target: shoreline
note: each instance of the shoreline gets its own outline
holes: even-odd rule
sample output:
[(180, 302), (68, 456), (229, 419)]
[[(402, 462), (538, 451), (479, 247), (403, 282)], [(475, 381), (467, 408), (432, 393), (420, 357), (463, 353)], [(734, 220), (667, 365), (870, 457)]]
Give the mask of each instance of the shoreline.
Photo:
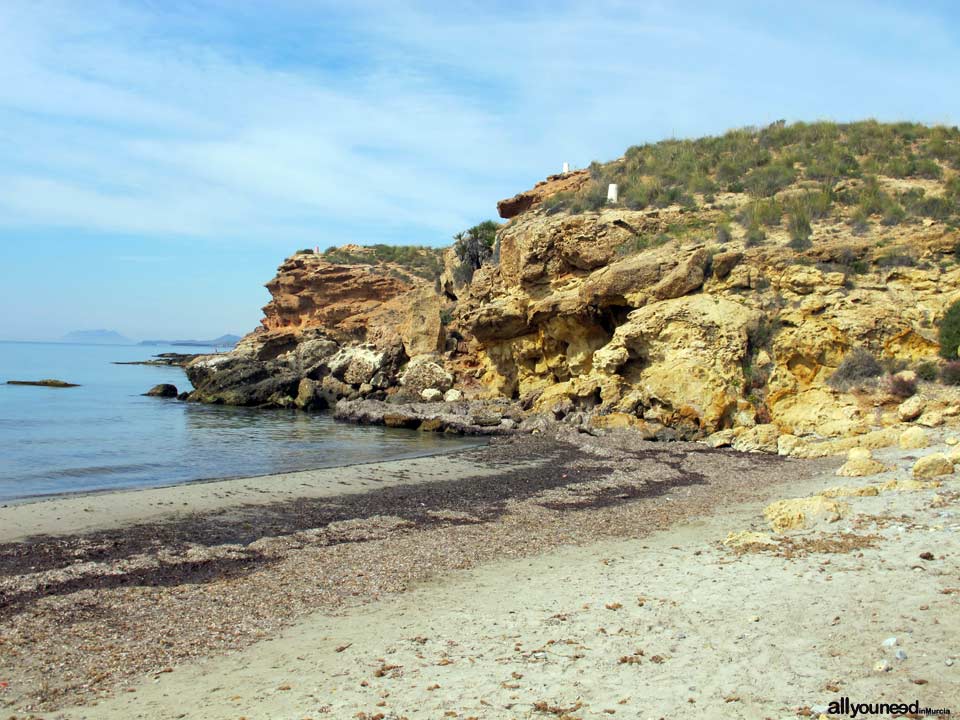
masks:
[[(135, 682), (95, 707), (73, 706), (62, 716), (74, 720), (158, 720), (174, 714), (190, 720), (253, 718), (499, 718), (726, 717), (754, 720), (775, 717), (829, 717), (829, 703), (848, 696), (852, 702), (919, 702), (921, 707), (956, 709), (960, 688), (957, 534), (936, 525), (946, 506), (958, 506), (958, 481), (944, 478), (942, 487), (851, 498), (857, 514), (847, 522), (781, 537), (774, 547), (724, 546), (727, 533), (761, 528), (764, 503), (786, 490), (813, 494), (838, 481), (831, 470), (822, 468), (787, 488), (777, 483), (741, 502), (716, 506), (709, 512), (633, 538), (607, 538), (529, 556), (503, 558), (424, 581), (408, 591), (376, 601), (308, 615), (280, 633), (237, 652), (170, 668)], [(903, 458), (887, 452), (883, 461)]]
[[(161, 668), (241, 650), (319, 611), (335, 612), (392, 596), (451, 573), (503, 559), (535, 556), (561, 546), (584, 546), (601, 539), (641, 536), (797, 478), (824, 461), (803, 461), (722, 451), (690, 443), (638, 443), (630, 432), (602, 437), (505, 436), (480, 449), (383, 465), (361, 465), (349, 470), (358, 481), (348, 486), (340, 468), (304, 485), (304, 473), (265, 485), (245, 480), (184, 486), (137, 493), (138, 504), (131, 508), (128, 493), (23, 505), (18, 527), (8, 527), (13, 507), (0, 514), (0, 673), (10, 684), (0, 698), (13, 708), (41, 713), (111, 695), (133, 679)], [(40, 529), (57, 533), (38, 538)]]
[[(43, 502), (91, 496), (101, 496), (116, 493), (133, 493), (152, 490), (158, 490), (190, 485), (247, 480), (254, 480), (345, 468), (367, 465), (376, 465), (446, 455), (453, 455), (485, 446), (489, 441), (489, 436), (477, 436), (477, 443), (473, 445), (444, 450), (426, 451), (392, 459), (359, 461), (332, 465), (322, 465), (300, 470), (254, 475), (243, 475), (203, 478), (176, 482), (134, 486), (60, 492), (25, 496), (7, 499), (0, 499), (0, 510), (9, 507), (17, 507)], [(2, 542), (2, 533), (0, 533), (0, 542)]]
[[(156, 518), (136, 524), (113, 522), (110, 529), (0, 545), (0, 676), (10, 684), (0, 692), (0, 709), (81, 720), (242, 717), (385, 717), (538, 718), (553, 707), (578, 718), (669, 716), (783, 717), (820, 707), (835, 686), (851, 697), (918, 697), (937, 707), (957, 696), (960, 647), (944, 638), (959, 637), (960, 486), (953, 475), (931, 484), (899, 485), (916, 457), (941, 449), (945, 432), (933, 431), (930, 450), (878, 450), (885, 471), (868, 478), (836, 478), (841, 459), (799, 460), (713, 449), (692, 443), (642, 443), (629, 431), (605, 435), (507, 436), (465, 453), (362, 467), (360, 493), (337, 483), (302, 486), (300, 477), (269, 494), (254, 484), (241, 496), (204, 484), (184, 511), (168, 492)], [(769, 502), (791, 497), (834, 498), (851, 510), (772, 535), (762, 512)], [(751, 542), (724, 544), (731, 534), (747, 535)], [(899, 638), (896, 649), (881, 644), (890, 635)], [(841, 496), (818, 494), (844, 484)], [(860, 494), (858, 485), (883, 489)], [(902, 647), (909, 661), (892, 657)]]

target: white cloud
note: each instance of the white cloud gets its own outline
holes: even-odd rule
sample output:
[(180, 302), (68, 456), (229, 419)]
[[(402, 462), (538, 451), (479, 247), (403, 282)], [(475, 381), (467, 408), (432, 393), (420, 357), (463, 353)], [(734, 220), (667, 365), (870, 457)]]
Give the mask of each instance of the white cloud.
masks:
[[(672, 134), (686, 135), (783, 117), (893, 115), (912, 110), (918, 119), (941, 120), (957, 111), (956, 99), (944, 97), (952, 81), (951, 65), (874, 45), (886, 37), (957, 55), (935, 18), (877, 9), (863, 22), (864, 7), (807, 4), (792, 19), (781, 13), (773, 25), (756, 16), (766, 5), (732, 6), (724, 17), (705, 4), (610, 3), (452, 6), (420, 3), (361, 3), (351, 7), (305, 3), (248, 5), (196, 3), (155, 5), (6, 2), (0, 10), (0, 222), (8, 226), (72, 227), (102, 232), (246, 239), (291, 244), (291, 237), (335, 243), (393, 238), (434, 243), (465, 224), (492, 214), (493, 202), (569, 161), (579, 164), (620, 154), (628, 144)], [(870, 43), (850, 30), (870, 26)], [(791, 21), (813, 26), (791, 33)], [(840, 26), (850, 42), (836, 43)]]

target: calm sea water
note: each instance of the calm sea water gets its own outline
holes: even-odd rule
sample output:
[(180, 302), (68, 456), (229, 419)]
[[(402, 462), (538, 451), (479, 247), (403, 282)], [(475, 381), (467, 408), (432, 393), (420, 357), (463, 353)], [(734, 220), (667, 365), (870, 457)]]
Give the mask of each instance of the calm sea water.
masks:
[[(192, 348), (117, 346), (0, 342), (0, 501), (45, 494), (172, 484), (203, 479), (247, 476), (417, 456), (475, 445), (478, 441), (407, 430), (354, 426), (334, 422), (329, 416), (281, 410), (259, 410), (202, 405), (141, 396), (156, 383), (171, 383), (184, 391), (191, 387), (181, 368), (110, 364), (114, 361), (144, 360), (160, 352), (206, 352)], [(5, 385), (7, 380), (36, 380), (52, 377), (82, 385), (66, 389)]]

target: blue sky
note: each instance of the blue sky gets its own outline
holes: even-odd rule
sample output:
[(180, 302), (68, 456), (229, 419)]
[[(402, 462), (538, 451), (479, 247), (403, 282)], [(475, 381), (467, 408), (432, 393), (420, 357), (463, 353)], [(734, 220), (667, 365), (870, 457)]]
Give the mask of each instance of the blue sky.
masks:
[(382, 242), (445, 245), (452, 233), (495, 214), (495, 204), (562, 166), (618, 157), (631, 144), (674, 136), (696, 136), (779, 119), (905, 119), (951, 124), (960, 123), (960, 14), (950, 2), (521, 2), (317, 2), (305, 0), (168, 0), (59, 2), (4, 0), (0, 6), (0, 299), (7, 311), (0, 319), (0, 338), (54, 339), (70, 330), (105, 326), (135, 338), (205, 336), (252, 330), (268, 297), (262, 286), (282, 259), (300, 247)]

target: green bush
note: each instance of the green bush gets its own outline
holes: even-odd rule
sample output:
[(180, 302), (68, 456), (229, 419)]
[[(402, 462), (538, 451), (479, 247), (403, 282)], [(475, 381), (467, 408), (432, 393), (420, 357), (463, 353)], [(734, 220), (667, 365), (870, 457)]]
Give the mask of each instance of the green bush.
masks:
[(766, 240), (766, 234), (762, 228), (758, 225), (753, 225), (747, 229), (745, 237), (745, 247), (755, 247), (763, 244)]
[(801, 202), (797, 202), (792, 205), (788, 218), (787, 227), (790, 237), (789, 246), (794, 250), (799, 252), (810, 248), (812, 245), (810, 238), (812, 234), (809, 212), (806, 206)]
[[(715, 235), (716, 241), (722, 244), (728, 243), (732, 238), (732, 236), (729, 224), (730, 223), (722, 222), (716, 226)], [(957, 247), (960, 247), (959, 243)]]
[(758, 197), (768, 197), (785, 188), (794, 182), (797, 176), (796, 170), (792, 167), (778, 163), (774, 163), (767, 166), (753, 169), (744, 177), (743, 184), (749, 193)]
[(955, 301), (947, 310), (940, 324), (939, 331), (940, 355), (944, 358), (952, 361), (957, 359), (960, 346), (960, 301)]
[(757, 224), (765, 226), (775, 226), (780, 224), (784, 210), (783, 205), (775, 199), (771, 198), (763, 200), (756, 200), (744, 206), (741, 210), (737, 217), (738, 221), (745, 227)]
[(915, 371), (919, 379), (929, 382), (936, 380), (939, 374), (939, 369), (937, 363), (930, 361), (923, 361), (917, 365)]
[(891, 250), (877, 257), (874, 263), (879, 267), (883, 268), (902, 267), (915, 267), (917, 263), (915, 258), (908, 253), (896, 250)]
[(851, 216), (848, 221), (852, 231), (856, 235), (864, 235), (869, 229), (869, 216), (863, 209), (858, 207)]

